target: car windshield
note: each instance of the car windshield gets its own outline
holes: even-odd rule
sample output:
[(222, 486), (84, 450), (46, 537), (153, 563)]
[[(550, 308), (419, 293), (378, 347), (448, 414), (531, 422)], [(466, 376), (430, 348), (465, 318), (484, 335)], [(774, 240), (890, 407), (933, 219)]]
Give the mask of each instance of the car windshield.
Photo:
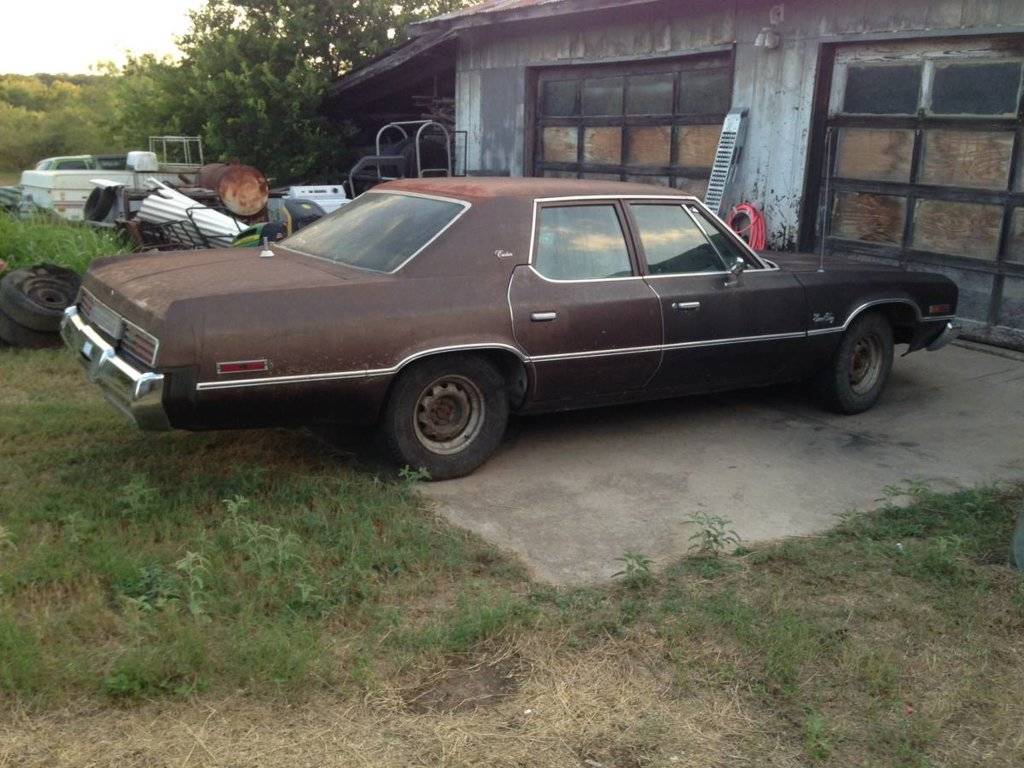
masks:
[(402, 194), (370, 192), (362, 195), (333, 213), (281, 242), (285, 248), (340, 263), (381, 272), (394, 272), (420, 250), (458, 216), (466, 205), (457, 202)]

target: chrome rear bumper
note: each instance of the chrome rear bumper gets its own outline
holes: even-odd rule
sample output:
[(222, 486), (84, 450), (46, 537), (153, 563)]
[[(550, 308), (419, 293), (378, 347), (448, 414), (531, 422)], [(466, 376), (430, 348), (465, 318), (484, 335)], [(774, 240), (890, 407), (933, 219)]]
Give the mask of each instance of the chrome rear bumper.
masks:
[(165, 378), (162, 374), (138, 370), (117, 354), (115, 348), (82, 319), (76, 307), (72, 306), (66, 310), (61, 326), (61, 336), (64, 342), (75, 354), (86, 371), (90, 380), (99, 385), (105, 397), (115, 408), (129, 417), (143, 430), (167, 430), (171, 428), (162, 401)]
[(935, 351), (944, 347), (959, 336), (960, 330), (953, 321), (948, 321), (944, 328), (925, 348), (929, 351)]

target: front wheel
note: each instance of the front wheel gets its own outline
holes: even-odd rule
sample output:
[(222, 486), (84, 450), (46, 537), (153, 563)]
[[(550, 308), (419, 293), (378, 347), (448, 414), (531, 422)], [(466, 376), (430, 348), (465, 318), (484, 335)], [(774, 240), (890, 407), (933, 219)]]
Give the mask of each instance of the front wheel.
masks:
[(505, 382), (499, 371), (485, 359), (471, 356), (451, 356), (428, 359), (414, 365), (401, 373), (390, 395), (381, 425), (390, 451), (399, 464), (427, 471), (433, 480), (451, 479), (469, 474), (485, 462), (501, 442), (508, 422), (509, 405)]
[(839, 413), (854, 414), (863, 412), (875, 405), (885, 387), (892, 367), (894, 345), (892, 329), (887, 319), (879, 314), (868, 314), (860, 317), (851, 324), (837, 350), (829, 367), (820, 373), (815, 380), (816, 387), (829, 407)]

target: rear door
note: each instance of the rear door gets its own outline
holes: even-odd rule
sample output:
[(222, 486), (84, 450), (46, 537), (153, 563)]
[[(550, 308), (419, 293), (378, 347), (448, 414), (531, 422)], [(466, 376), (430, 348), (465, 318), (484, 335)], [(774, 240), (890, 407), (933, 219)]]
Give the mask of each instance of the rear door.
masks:
[(662, 317), (658, 296), (639, 274), (635, 253), (626, 234), (623, 208), (616, 200), (541, 203), (537, 208), (531, 263), (516, 268), (509, 287), (509, 303), (516, 340), (535, 363), (535, 399), (540, 402), (566, 401), (611, 396), (644, 387), (654, 375), (661, 359)]
[[(651, 388), (691, 392), (759, 385), (786, 379), (797, 367), (805, 345), (806, 302), (803, 289), (794, 276), (759, 262), (739, 245), (697, 205), (682, 201), (652, 200), (631, 202), (628, 209), (644, 261), (647, 281), (658, 296), (665, 330), (664, 358)], [(745, 262), (745, 271), (736, 278), (727, 269), (738, 259)]]

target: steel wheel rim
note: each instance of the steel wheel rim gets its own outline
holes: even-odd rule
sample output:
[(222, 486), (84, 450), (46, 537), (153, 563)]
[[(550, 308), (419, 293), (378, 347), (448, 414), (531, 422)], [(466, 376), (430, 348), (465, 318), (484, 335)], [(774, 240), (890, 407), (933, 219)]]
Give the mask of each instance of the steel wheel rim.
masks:
[(481, 389), (471, 380), (462, 376), (446, 375), (436, 379), (424, 388), (417, 399), (413, 415), (413, 426), (417, 439), (423, 447), (435, 454), (448, 455), (460, 452), (475, 440), (484, 425), (485, 403)]
[(883, 365), (883, 346), (881, 338), (876, 333), (869, 333), (857, 339), (853, 346), (851, 355), (849, 381), (851, 389), (855, 394), (863, 395), (869, 392), (875, 387), (881, 376)]

